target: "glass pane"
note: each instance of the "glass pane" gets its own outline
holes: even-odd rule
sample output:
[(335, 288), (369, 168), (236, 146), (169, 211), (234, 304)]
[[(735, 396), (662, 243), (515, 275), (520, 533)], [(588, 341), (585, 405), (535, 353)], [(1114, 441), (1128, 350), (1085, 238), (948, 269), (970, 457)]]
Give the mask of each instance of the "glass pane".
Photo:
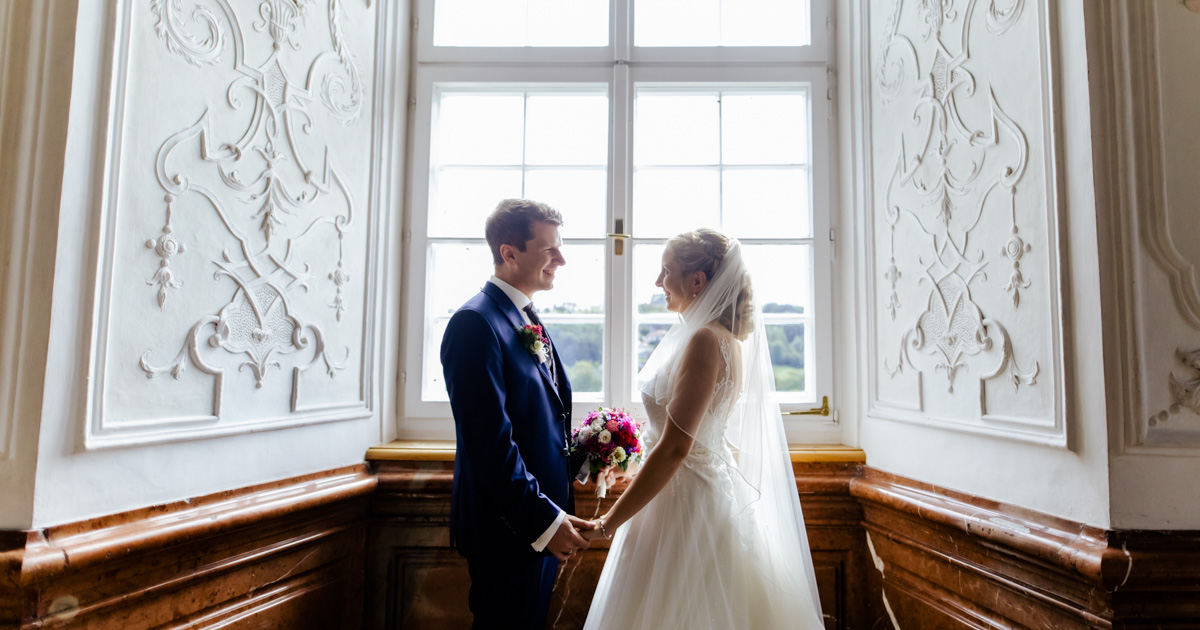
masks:
[(592, 393), (597, 395), (596, 400), (602, 391), (603, 374), (604, 322), (606, 288), (605, 279), (605, 254), (603, 245), (590, 245), (566, 244), (562, 251), (567, 263), (557, 271), (554, 289), (534, 295), (534, 300), (571, 381), (573, 393), (577, 400), (587, 400), (578, 395)]
[(715, 164), (719, 162), (719, 121), (720, 115), (719, 98), (716, 92), (703, 93), (667, 94), (639, 90), (636, 97), (634, 135), (635, 166), (652, 165), (674, 165)]
[[(779, 392), (805, 392), (806, 345), (810, 344), (807, 305), (811, 303), (811, 247), (807, 245), (743, 245), (743, 252), (751, 272), (755, 299), (763, 307), (765, 328)], [(660, 268), (664, 244), (637, 244), (633, 250), (635, 322), (637, 336), (632, 345), (637, 369), (641, 368), (667, 330), (679, 316), (666, 310), (662, 290), (653, 285)]]
[(448, 401), (448, 394), (445, 387), (440, 357), (440, 349), (449, 320), (449, 316), (443, 316), (428, 321), (428, 332), (423, 359), (423, 368), (424, 380), (422, 384), (422, 401)]
[(765, 314), (811, 314), (812, 288), (811, 245), (743, 245), (743, 252), (753, 283), (753, 291), (756, 302), (761, 305)]
[[(668, 323), (638, 323), (638, 336), (635, 344), (636, 370), (639, 372), (664, 336), (672, 324)], [(637, 392), (636, 385), (633, 391)]]
[(634, 40), (636, 46), (711, 46), (720, 42), (720, 0), (634, 0)]
[(670, 326), (678, 320), (678, 315), (667, 310), (663, 291), (654, 284), (659, 273), (664, 246), (660, 244), (635, 244), (633, 251), (633, 291), (635, 308), (634, 321), (638, 335), (632, 342), (632, 349), (635, 362), (635, 381), (637, 372), (644, 364)]
[(810, 10), (808, 0), (636, 0), (634, 17), (635, 45), (648, 47), (681, 46), (801, 46), (810, 43)]
[(443, 93), (438, 102), (438, 111), (435, 117), (438, 133), (432, 156), (436, 164), (518, 165), (522, 163), (524, 119), (524, 94), (481, 94)]
[(433, 41), (435, 46), (521, 46), (525, 35), (525, 0), (436, 0), (434, 7), (434, 26)]
[(530, 94), (527, 103), (527, 120), (525, 162), (532, 165), (606, 165), (608, 152), (608, 100), (605, 94), (564, 94), (544, 95)]
[(436, 0), (433, 41), (435, 46), (481, 47), (486, 46), (508, 47), (517, 46), (606, 46), (608, 42), (609, 8), (606, 0)]
[(808, 192), (808, 170), (801, 168), (785, 169), (750, 169), (728, 170), (723, 173), (723, 185), (721, 190), (723, 227), (727, 234), (739, 238), (767, 238), (808, 237), (811, 232)]
[(603, 361), (604, 325), (602, 315), (596, 322), (586, 323), (546, 323), (571, 384), (573, 396), (577, 398), (579, 394), (588, 393), (600, 394), (603, 390)]
[(662, 256), (665, 246), (661, 244), (635, 244), (633, 251), (633, 287), (634, 302), (637, 314), (666, 314), (671, 317), (675, 317), (666, 308), (665, 296), (662, 290), (654, 285), (660, 272)]
[(635, 236), (646, 237), (667, 238), (683, 231), (705, 226), (710, 227), (718, 226), (720, 221), (720, 193), (719, 172), (714, 169), (656, 169), (640, 170), (634, 173), (634, 194), (633, 198), (634, 218), (632, 226)]
[(485, 242), (474, 244), (448, 243), (435, 243), (431, 245), (428, 260), (426, 290), (427, 300), (426, 322), (435, 317), (448, 317), (480, 290), (494, 271), (491, 251)]
[(524, 90), (514, 89), (511, 93), (450, 91), (441, 94), (431, 155), (431, 179), (428, 234), (435, 237), (482, 238), (483, 222), (499, 201), (506, 198), (525, 197), (548, 203), (565, 213), (564, 237), (571, 238), (603, 238), (607, 208), (608, 98), (603, 91), (527, 95)]
[(489, 249), (485, 243), (471, 244), (444, 244), (430, 245), (426, 278), (426, 335), (424, 349), (424, 377), (422, 385), (422, 400), (448, 400), (443, 381), (440, 360), (440, 347), (445, 329), (451, 315), (465, 302), (479, 291), (493, 272), (492, 257)]
[(533, 299), (547, 326), (554, 319), (551, 315), (603, 314), (606, 294), (604, 245), (586, 245), (566, 243), (561, 250), (566, 263), (557, 270), (553, 290), (537, 293)]
[(497, 169), (457, 168), (449, 167), (434, 172), (434, 178), (431, 182), (428, 232), (431, 237), (483, 238), (485, 220), (501, 199), (522, 197), (521, 172), (520, 168)]
[(810, 44), (809, 3), (805, 0), (723, 0), (721, 4), (721, 46), (801, 46)]
[(807, 136), (808, 102), (806, 94), (748, 94), (724, 93), (721, 102), (722, 146), (722, 161), (726, 164), (806, 164), (808, 155)]
[(562, 213), (564, 222), (561, 231), (562, 238), (604, 238), (607, 202), (607, 175), (604, 168), (596, 169), (529, 169), (526, 174), (525, 195), (529, 198), (547, 203)]
[(777, 392), (802, 392), (806, 390), (805, 383), (806, 327), (803, 323), (776, 325), (768, 323), (765, 328), (772, 362)]
[[(525, 45), (532, 46), (555, 46), (568, 47), (591, 46), (607, 46), (609, 42), (609, 4), (607, 0), (528, 0), (528, 34)], [(490, 0), (478, 0), (485, 3)]]

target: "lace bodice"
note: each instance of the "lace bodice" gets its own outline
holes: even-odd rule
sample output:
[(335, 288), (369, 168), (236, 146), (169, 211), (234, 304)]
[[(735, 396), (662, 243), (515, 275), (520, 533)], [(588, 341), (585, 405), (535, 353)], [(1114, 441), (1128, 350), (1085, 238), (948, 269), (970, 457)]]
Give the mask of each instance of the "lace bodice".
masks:
[[(693, 464), (712, 461), (717, 454), (709, 449), (722, 444), (722, 450), (728, 452), (725, 434), (738, 397), (737, 376), (734, 369), (736, 348), (732, 335), (723, 329), (713, 328), (718, 331), (719, 346), (722, 358), (722, 364), (711, 400), (705, 414), (698, 427), (690, 454), (685, 462)], [(643, 393), (643, 400), (649, 421), (649, 430), (647, 440), (652, 447), (669, 421), (667, 410), (669, 400), (662, 406)]]

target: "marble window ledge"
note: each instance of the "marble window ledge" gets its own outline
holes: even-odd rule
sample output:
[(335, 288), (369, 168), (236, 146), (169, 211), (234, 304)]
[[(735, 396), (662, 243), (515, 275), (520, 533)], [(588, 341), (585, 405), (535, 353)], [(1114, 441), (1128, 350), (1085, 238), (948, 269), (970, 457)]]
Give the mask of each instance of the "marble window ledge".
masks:
[[(375, 446), (367, 450), (366, 461), (453, 461), (455, 454), (455, 441), (413, 440), (394, 440), (387, 443)], [(866, 456), (864, 450), (840, 444), (796, 444), (789, 446), (791, 461), (795, 463), (804, 462), (833, 462), (866, 464)]]

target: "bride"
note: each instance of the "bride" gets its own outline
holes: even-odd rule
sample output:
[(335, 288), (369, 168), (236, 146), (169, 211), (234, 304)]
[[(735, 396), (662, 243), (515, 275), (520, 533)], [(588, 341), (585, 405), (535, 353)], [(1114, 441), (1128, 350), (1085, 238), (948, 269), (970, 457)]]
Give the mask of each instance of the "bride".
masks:
[(664, 290), (668, 309), (681, 314), (680, 321), (669, 330), (639, 374), (639, 385), (649, 418), (646, 442), (652, 447), (640, 471), (609, 512), (596, 520), (589, 537), (614, 537), (584, 629), (656, 630), (661, 628), (716, 629), (823, 628), (812, 562), (778, 406), (765, 334), (751, 300), (751, 284), (738, 242), (712, 230), (702, 229), (675, 236), (667, 243), (656, 285)]

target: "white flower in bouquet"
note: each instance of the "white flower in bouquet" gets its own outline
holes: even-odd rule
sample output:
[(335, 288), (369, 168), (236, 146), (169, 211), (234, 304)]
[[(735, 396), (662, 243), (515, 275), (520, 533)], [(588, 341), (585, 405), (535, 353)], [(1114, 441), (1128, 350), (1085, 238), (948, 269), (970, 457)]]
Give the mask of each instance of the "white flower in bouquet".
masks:
[(581, 442), (585, 442), (591, 438), (594, 433), (590, 425), (585, 425), (580, 428), (579, 434), (579, 439)]
[(598, 434), (598, 440), (600, 444), (610, 444), (612, 437), (610, 432), (606, 430), (601, 430)]
[(597, 431), (603, 428), (604, 424), (603, 417), (598, 416), (592, 420), (591, 423), (592, 428)]
[(612, 451), (611, 458), (613, 462), (618, 464), (623, 462), (627, 459), (627, 455), (623, 447), (618, 446)]

